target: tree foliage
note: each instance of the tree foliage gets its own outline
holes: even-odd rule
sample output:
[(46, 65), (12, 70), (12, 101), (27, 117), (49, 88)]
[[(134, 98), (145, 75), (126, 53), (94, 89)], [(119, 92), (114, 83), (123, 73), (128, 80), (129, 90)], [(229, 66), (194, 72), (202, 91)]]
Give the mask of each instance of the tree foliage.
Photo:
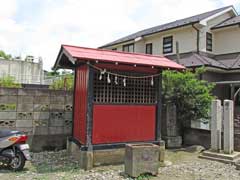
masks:
[(70, 74), (66, 75), (65, 75), (54, 81), (52, 85), (50, 85), (49, 89), (50, 87), (50, 89), (59, 90), (73, 90), (74, 84), (74, 75)]
[(13, 88), (21, 88), (22, 87), (21, 84), (19, 84), (15, 82), (15, 78), (10, 76), (5, 76), (1, 78), (0, 79), (0, 87)]
[(184, 72), (164, 71), (163, 74), (163, 99), (164, 103), (174, 103), (177, 108), (177, 117), (182, 126), (189, 126), (192, 119), (193, 120), (208, 119), (210, 109), (210, 105), (213, 98), (214, 98), (211, 93), (214, 87), (214, 84), (208, 82), (203, 80), (199, 80), (199, 76), (204, 72), (204, 68), (200, 68), (194, 73), (189, 70)]
[(1, 57), (7, 60), (11, 60), (12, 58), (13, 57), (9, 54), (7, 54), (2, 50), (0, 50), (0, 57)]

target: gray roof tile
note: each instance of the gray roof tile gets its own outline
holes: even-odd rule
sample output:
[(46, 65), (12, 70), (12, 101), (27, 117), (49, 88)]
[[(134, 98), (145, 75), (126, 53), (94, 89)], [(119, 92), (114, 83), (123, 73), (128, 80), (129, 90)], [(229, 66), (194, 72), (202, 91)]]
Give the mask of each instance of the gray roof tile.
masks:
[(188, 24), (196, 23), (215, 14), (220, 12), (230, 7), (234, 7), (232, 6), (228, 6), (222, 8), (207, 12), (201, 14), (186, 18), (178, 20), (165, 24), (157, 26), (140, 31), (117, 40), (100, 47), (101, 48), (102, 48), (125, 42), (136, 39), (138, 37), (140, 37), (156, 33), (164, 31), (171, 29), (177, 28), (183, 26), (190, 25)]
[(228, 69), (239, 69), (240, 67), (240, 53), (235, 53), (233, 54), (219, 55), (215, 56), (215, 59), (219, 62), (220, 62), (225, 65)]
[[(189, 68), (193, 67), (202, 66), (208, 66), (220, 68), (225, 69), (227, 69), (227, 66), (226, 66), (221, 62), (209, 57), (206, 55), (202, 54), (198, 54), (193, 52), (194, 53), (188, 53), (180, 56), (179, 64), (184, 65), (184, 66)], [(169, 56), (169, 59), (176, 61), (176, 56)]]

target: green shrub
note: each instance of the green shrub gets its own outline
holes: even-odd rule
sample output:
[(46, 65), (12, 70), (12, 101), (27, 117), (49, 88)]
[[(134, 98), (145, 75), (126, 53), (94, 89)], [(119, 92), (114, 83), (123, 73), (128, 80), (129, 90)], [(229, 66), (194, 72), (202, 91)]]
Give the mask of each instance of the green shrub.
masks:
[(0, 78), (0, 87), (13, 88), (21, 88), (22, 87), (21, 84), (15, 82), (15, 78), (11, 76), (7, 76)]
[(204, 73), (204, 68), (200, 68), (194, 73), (189, 70), (184, 72), (166, 71), (163, 72), (163, 100), (165, 104), (170, 102), (175, 104), (177, 108), (177, 117), (183, 128), (184, 127), (189, 126), (192, 119), (193, 120), (208, 119), (212, 99), (214, 98), (211, 93), (214, 87), (214, 84), (203, 80), (199, 80), (200, 74)]

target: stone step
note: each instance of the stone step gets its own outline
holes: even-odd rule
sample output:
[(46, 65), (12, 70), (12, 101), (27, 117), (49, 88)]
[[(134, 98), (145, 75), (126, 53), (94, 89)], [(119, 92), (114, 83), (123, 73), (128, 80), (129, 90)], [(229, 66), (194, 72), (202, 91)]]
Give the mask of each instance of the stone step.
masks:
[(219, 153), (208, 151), (204, 151), (199, 157), (199, 158), (203, 158), (206, 159), (220, 162), (225, 163), (229, 163), (234, 164), (238, 161), (240, 160), (240, 152), (235, 152), (232, 154), (231, 155), (227, 154)]
[(205, 151), (201, 154), (204, 156), (212, 157), (215, 158), (226, 159), (231, 161), (236, 159), (240, 158), (240, 154), (239, 152), (235, 152), (232, 154), (217, 153), (209, 151)]
[(206, 159), (213, 161), (215, 161), (227, 164), (235, 164), (238, 160), (239, 162), (240, 158), (234, 160), (224, 159), (213, 157), (208, 156), (200, 155), (199, 158)]
[(206, 159), (219, 162), (229, 164), (235, 164), (236, 161), (234, 161), (226, 159), (217, 158), (208, 156), (200, 155), (199, 154), (199, 158)]

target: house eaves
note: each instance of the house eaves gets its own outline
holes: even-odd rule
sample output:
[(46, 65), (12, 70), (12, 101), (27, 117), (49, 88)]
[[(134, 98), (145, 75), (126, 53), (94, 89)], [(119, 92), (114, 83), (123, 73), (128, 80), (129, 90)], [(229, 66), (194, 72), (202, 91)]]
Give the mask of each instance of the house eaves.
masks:
[(234, 8), (233, 6), (232, 6), (228, 8), (215, 14), (204, 19), (199, 22), (199, 24), (204, 25), (202, 26), (206, 26), (208, 21), (209, 21), (219, 16), (223, 15), (223, 14), (228, 12), (231, 11), (233, 12), (235, 16), (238, 16), (238, 14)]
[(226, 21), (222, 22), (219, 24), (211, 28), (213, 30), (227, 27), (239, 25), (240, 27), (240, 15), (232, 18), (227, 19)]

